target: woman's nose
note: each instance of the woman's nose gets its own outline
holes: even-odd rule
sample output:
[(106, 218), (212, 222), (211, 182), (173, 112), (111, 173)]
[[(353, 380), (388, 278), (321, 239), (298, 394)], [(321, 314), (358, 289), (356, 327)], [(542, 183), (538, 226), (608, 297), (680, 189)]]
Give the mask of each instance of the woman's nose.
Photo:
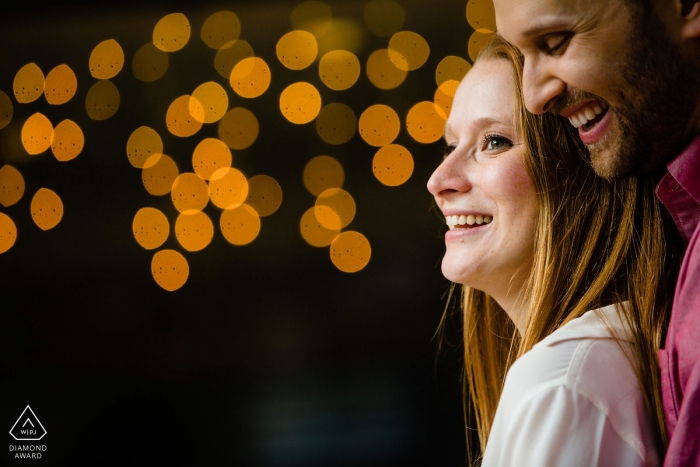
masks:
[(428, 191), (436, 198), (444, 198), (449, 196), (450, 194), (467, 192), (471, 189), (471, 185), (468, 174), (466, 164), (454, 152), (445, 159), (441, 163), (431, 176), (427, 185)]

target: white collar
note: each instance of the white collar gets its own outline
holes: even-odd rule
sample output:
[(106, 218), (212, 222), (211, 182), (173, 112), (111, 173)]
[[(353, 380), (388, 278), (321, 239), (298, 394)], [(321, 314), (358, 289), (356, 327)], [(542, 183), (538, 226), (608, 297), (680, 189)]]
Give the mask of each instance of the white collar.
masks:
[[(540, 341), (534, 346), (550, 346), (563, 341), (575, 339), (589, 338), (598, 339), (607, 339), (616, 338), (627, 341), (632, 341), (627, 328), (624, 324), (615, 306), (624, 306), (629, 302), (622, 302), (624, 303), (609, 305), (605, 307), (589, 311), (567, 323)], [(611, 329), (613, 333), (611, 336)]]

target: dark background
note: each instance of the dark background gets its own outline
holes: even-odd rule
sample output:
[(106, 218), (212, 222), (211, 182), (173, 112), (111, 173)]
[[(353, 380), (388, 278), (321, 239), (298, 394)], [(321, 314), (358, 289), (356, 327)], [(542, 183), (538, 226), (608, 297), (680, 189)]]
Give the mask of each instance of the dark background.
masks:
[[(48, 446), (41, 465), (138, 465), (142, 464), (306, 466), (361, 465), (465, 465), (465, 446), (461, 396), (458, 316), (448, 323), (449, 342), (438, 355), (436, 334), (449, 285), (440, 272), (442, 222), (424, 185), (441, 158), (441, 144), (416, 144), (405, 130), (405, 113), (417, 102), (434, 98), (436, 65), (448, 54), (467, 58), (467, 43), (472, 31), (465, 18), (466, 2), (399, 1), (407, 13), (403, 29), (420, 33), (432, 47), (428, 62), (392, 91), (381, 91), (368, 82), (363, 64), (373, 50), (387, 47), (389, 41), (367, 32), (358, 56), (363, 67), (359, 82), (348, 91), (332, 92), (320, 82), (315, 64), (303, 71), (287, 71), (275, 57), (275, 42), (292, 28), (288, 15), (300, 1), (231, 2), (33, 3), (18, 5), (0, 15), (0, 89), (14, 100), (13, 122), (0, 131), (0, 166), (8, 162), (20, 170), (26, 182), (26, 193), (17, 205), (0, 209), (17, 223), (18, 242), (0, 257), (0, 299), (3, 400), (0, 423), (8, 431), (28, 404), (48, 431), (40, 443)], [(245, 247), (230, 246), (217, 231), (211, 244), (199, 253), (184, 252), (172, 233), (164, 246), (183, 252), (191, 268), (188, 282), (175, 293), (161, 289), (150, 274), (151, 252), (140, 247), (131, 233), (132, 216), (143, 206), (158, 207), (173, 223), (176, 213), (169, 196), (154, 198), (144, 190), (139, 171), (130, 165), (125, 152), (127, 138), (140, 125), (152, 126), (163, 138), (166, 150), (183, 167), (200, 139), (216, 136), (216, 125), (207, 125), (192, 138), (175, 138), (165, 130), (164, 115), (171, 100), (213, 79), (229, 90), (230, 105), (250, 108), (261, 122), (258, 140), (247, 150), (234, 152), (234, 165), (247, 175), (268, 174), (279, 182), (285, 195), (279, 211), (263, 219), (260, 237)], [(412, 152), (416, 169), (408, 182), (392, 189), (377, 182), (370, 167), (376, 150), (356, 135), (343, 146), (330, 146), (317, 136), (314, 123), (293, 126), (279, 113), (278, 96), (287, 84), (309, 80), (320, 90), (324, 104), (343, 101), (358, 115), (375, 103), (389, 104), (401, 116), (402, 130), (396, 141)], [(308, 160), (324, 153), (343, 163), (346, 188), (357, 202), (357, 215), (348, 228), (364, 233), (373, 247), (369, 266), (354, 274), (341, 273), (329, 260), (328, 248), (311, 248), (299, 235), (299, 218), (315, 201), (302, 184), (302, 169)], [(242, 36), (271, 67), (272, 85), (261, 98), (240, 99), (212, 67), (215, 53), (199, 40), (199, 29), (208, 16), (219, 10), (233, 10), (241, 20)], [(170, 56), (168, 73), (156, 83), (139, 83), (130, 72), (134, 52), (151, 38), (156, 21), (172, 12), (184, 12), (193, 27), (189, 45)], [(112, 80), (122, 94), (118, 114), (105, 121), (90, 121), (85, 110), (85, 95), (95, 79), (89, 75), (88, 58), (96, 44), (113, 37), (125, 50), (125, 68)], [(50, 153), (28, 157), (20, 143), (22, 123), (35, 112), (43, 112), (54, 124), (67, 117), (77, 122), (85, 133), (86, 146), (75, 160), (61, 164)], [(45, 72), (66, 62), (78, 76), (78, 93), (67, 105), (49, 106), (43, 97), (31, 104), (16, 104), (11, 86), (18, 69), (33, 61)], [(43, 186), (59, 193), (66, 213), (53, 230), (41, 231), (32, 221), (29, 210), (32, 195)], [(336, 18), (353, 18), (362, 26), (364, 1), (328, 1)], [(214, 207), (205, 209), (216, 223)], [(18, 443), (7, 433), (8, 445)]]

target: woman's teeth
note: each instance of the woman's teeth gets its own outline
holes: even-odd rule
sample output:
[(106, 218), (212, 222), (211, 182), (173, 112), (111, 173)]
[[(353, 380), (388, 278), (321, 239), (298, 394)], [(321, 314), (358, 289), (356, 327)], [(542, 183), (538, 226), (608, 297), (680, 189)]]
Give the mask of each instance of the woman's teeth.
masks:
[(452, 216), (446, 216), (446, 222), (450, 230), (457, 228), (464, 228), (471, 227), (477, 225), (487, 224), (491, 223), (493, 219), (492, 216), (472, 215), (454, 215)]
[(597, 116), (603, 113), (608, 107), (607, 103), (597, 103), (597, 101), (594, 105), (581, 108), (577, 113), (569, 117), (570, 122), (575, 128), (579, 128), (580, 126), (584, 125), (590, 121), (594, 120)]

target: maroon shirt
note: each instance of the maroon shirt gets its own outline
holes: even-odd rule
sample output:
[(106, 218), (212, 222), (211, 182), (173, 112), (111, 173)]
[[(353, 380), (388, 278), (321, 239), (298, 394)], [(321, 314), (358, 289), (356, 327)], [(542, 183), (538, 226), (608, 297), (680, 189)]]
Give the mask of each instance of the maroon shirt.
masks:
[(666, 424), (670, 442), (665, 460), (664, 466), (700, 466), (700, 226), (700, 135), (668, 165), (668, 171), (657, 185), (656, 195), (669, 211), (687, 247), (679, 273), (665, 347), (658, 352), (661, 372), (661, 386)]

